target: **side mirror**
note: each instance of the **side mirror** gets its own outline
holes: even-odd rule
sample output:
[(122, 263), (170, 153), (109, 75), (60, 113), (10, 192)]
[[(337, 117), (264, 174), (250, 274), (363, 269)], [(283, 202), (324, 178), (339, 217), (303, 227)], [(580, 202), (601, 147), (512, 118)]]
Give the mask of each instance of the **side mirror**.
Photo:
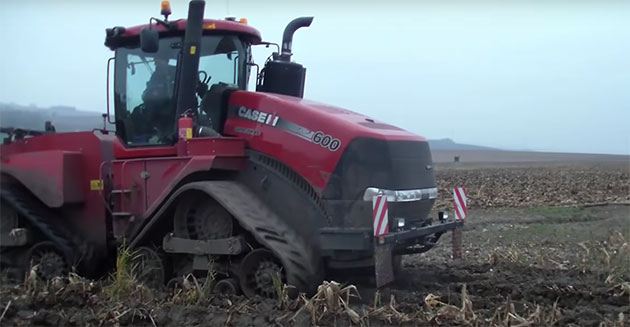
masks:
[(148, 53), (156, 53), (159, 48), (159, 34), (157, 30), (148, 28), (144, 28), (140, 34), (140, 43), (142, 51)]

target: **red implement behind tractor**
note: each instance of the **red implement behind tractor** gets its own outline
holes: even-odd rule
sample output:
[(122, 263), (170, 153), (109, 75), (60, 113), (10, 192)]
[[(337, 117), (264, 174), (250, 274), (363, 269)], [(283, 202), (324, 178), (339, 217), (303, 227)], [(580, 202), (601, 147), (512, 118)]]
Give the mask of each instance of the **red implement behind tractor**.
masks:
[[(402, 255), (428, 251), (442, 234), (458, 226), (460, 222), (428, 218), (437, 194), (429, 145), (424, 138), (357, 113), (303, 99), (306, 68), (291, 61), (292, 36), (297, 29), (310, 25), (313, 17), (297, 18), (286, 27), (281, 45), (256, 75), (256, 92), (246, 90), (254, 65), (250, 47), (263, 44), (260, 33), (244, 21), (203, 19), (204, 1), (192, 0), (187, 20), (168, 21), (168, 2), (162, 7), (165, 20), (152, 18), (149, 25), (107, 28), (105, 45), (116, 54), (107, 64), (113, 71), (113, 87), (107, 97), (113, 99), (114, 112), (106, 117), (114, 128), (72, 133), (55, 133), (50, 127), (41, 132), (12, 128), (2, 129), (10, 135), (0, 147), (2, 180), (0, 237), (2, 268), (21, 276), (32, 268), (44, 279), (73, 270), (88, 276), (100, 277), (112, 268), (117, 249), (123, 244), (136, 252), (135, 261), (144, 269), (137, 278), (156, 288), (184, 275), (216, 272), (223, 288), (252, 295), (273, 296), (275, 275), (304, 291), (311, 291), (329, 274), (336, 271), (375, 271), (378, 286), (390, 282)], [(374, 233), (374, 219), (388, 225)]]

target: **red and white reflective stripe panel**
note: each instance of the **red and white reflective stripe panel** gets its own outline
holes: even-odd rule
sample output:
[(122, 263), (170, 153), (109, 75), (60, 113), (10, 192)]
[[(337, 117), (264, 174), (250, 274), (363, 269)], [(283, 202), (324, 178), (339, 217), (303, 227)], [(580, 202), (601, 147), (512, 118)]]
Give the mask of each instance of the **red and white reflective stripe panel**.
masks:
[(387, 197), (383, 195), (378, 195), (373, 198), (373, 222), (374, 236), (376, 237), (388, 234), (389, 230), (388, 217), (388, 208)]
[(453, 190), (455, 216), (456, 220), (465, 220), (467, 213), (467, 198), (463, 187), (455, 187)]

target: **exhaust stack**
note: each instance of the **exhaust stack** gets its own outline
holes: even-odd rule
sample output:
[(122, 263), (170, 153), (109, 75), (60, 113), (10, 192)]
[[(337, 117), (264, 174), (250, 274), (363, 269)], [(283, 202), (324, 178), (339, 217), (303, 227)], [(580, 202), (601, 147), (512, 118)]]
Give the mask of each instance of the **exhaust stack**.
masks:
[(313, 21), (313, 17), (300, 17), (291, 21), (285, 28), (283, 35), (281, 53), (276, 60), (286, 61), (284, 62), (290, 62), (290, 58), (292, 55), (292, 41), (294, 33), (300, 28), (305, 27), (309, 27)]
[(273, 60), (267, 62), (261, 73), (260, 84), (257, 85), (257, 91), (274, 93), (287, 95), (302, 98), (304, 92), (306, 69), (298, 63), (291, 62), (292, 50), (292, 42), (294, 33), (300, 28), (310, 26), (314, 17), (300, 17), (291, 21), (284, 30), (282, 44), (280, 53), (273, 53)]
[(176, 86), (177, 90), (177, 102), (176, 121), (186, 110), (198, 107), (195, 94), (198, 78), (198, 72), (200, 49), (203, 27), (203, 17), (205, 5), (205, 1), (201, 0), (192, 0), (189, 4), (189, 9), (187, 23), (181, 57), (180, 72)]

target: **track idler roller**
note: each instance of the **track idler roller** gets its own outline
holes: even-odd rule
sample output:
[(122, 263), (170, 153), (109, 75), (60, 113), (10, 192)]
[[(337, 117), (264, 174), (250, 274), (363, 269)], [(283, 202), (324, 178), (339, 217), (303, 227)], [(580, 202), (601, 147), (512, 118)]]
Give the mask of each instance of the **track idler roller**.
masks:
[(239, 284), (237, 280), (233, 278), (227, 278), (221, 280), (217, 282), (213, 289), (213, 292), (217, 294), (226, 295), (237, 295), (240, 293), (240, 289)]
[(163, 287), (166, 281), (166, 275), (167, 275), (162, 256), (158, 254), (155, 250), (149, 247), (140, 247), (134, 251), (131, 261), (131, 271), (134, 278), (140, 283), (141, 283), (147, 287), (154, 289), (159, 289)]
[(285, 278), (283, 271), (282, 266), (272, 252), (266, 249), (259, 248), (252, 251), (245, 256), (241, 262), (240, 275), (240, 283), (243, 293), (250, 298), (256, 295), (268, 298), (273, 298), (277, 297), (277, 288), (283, 285)]
[(51, 242), (45, 241), (36, 244), (29, 249), (25, 258), (26, 261), (24, 270), (30, 274), (34, 272), (38, 277), (44, 280), (50, 280), (55, 277), (66, 276), (69, 270), (68, 265), (61, 251)]

